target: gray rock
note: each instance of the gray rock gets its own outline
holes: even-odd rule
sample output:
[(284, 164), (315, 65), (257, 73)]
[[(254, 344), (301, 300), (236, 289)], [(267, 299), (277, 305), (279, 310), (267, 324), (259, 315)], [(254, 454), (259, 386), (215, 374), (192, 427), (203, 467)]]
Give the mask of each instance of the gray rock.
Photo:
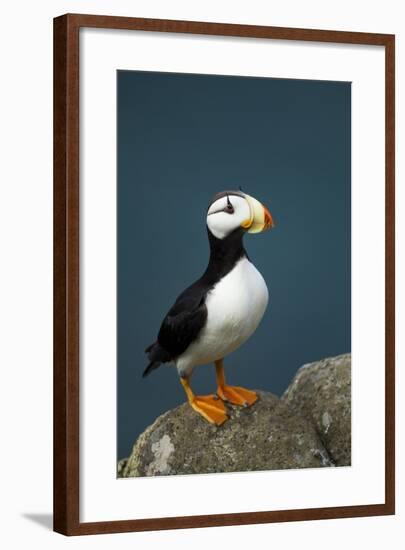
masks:
[(273, 394), (258, 391), (260, 398), (253, 406), (246, 408), (228, 406), (231, 418), (220, 427), (209, 424), (186, 403), (162, 415), (140, 435), (122, 472), (122, 477), (170, 475), (281, 469), (322, 467), (334, 465), (310, 422), (294, 413)]
[(123, 473), (128, 460), (127, 458), (122, 458), (124, 459), (119, 460), (117, 466), (117, 477), (119, 478), (123, 477)]
[(302, 415), (313, 422), (322, 441), (330, 456), (338, 466), (351, 465), (351, 354), (345, 354), (305, 365), (299, 369), (290, 385), (282, 397), (282, 401), (290, 407), (294, 413)]

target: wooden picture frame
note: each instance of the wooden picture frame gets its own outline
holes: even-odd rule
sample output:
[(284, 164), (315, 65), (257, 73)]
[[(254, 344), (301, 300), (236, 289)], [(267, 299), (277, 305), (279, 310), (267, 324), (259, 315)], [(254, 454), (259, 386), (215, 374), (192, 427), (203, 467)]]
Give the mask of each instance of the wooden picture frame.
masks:
[[(231, 525), (384, 515), (395, 514), (394, 371), (394, 302), (395, 298), (394, 277), (394, 138), (394, 62), (395, 42), (394, 35), (275, 27), (88, 15), (68, 14), (54, 19), (54, 530), (65, 535), (76, 535)], [(79, 348), (80, 344), (79, 329), (79, 231), (79, 31), (82, 27), (255, 38), (382, 46), (385, 50), (385, 195), (386, 199), (385, 238), (386, 251), (385, 266), (385, 313), (386, 317), (385, 352), (385, 503), (379, 504), (239, 513), (81, 523), (79, 511)]]

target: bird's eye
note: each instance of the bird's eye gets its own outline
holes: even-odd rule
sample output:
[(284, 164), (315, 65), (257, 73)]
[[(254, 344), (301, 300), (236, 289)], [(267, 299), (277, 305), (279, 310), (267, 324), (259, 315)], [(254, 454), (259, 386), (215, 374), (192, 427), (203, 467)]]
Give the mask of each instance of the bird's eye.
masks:
[(233, 214), (234, 212), (234, 208), (229, 199), (229, 197), (227, 197), (227, 204), (225, 208), (225, 211), (228, 213)]

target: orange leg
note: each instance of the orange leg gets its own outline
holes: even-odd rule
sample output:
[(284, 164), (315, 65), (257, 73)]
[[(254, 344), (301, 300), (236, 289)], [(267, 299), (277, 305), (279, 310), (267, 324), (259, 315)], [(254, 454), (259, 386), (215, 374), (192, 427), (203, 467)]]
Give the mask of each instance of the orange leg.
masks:
[(226, 401), (236, 405), (249, 406), (256, 402), (259, 396), (253, 391), (240, 387), (226, 385), (223, 364), (223, 360), (219, 360), (215, 362), (217, 383), (218, 386), (217, 391), (217, 395), (224, 401)]
[(187, 396), (189, 402), (192, 408), (202, 416), (209, 422), (217, 425), (221, 425), (229, 418), (226, 413), (226, 409), (223, 402), (215, 395), (198, 396), (194, 395), (187, 378), (180, 377), (180, 379)]

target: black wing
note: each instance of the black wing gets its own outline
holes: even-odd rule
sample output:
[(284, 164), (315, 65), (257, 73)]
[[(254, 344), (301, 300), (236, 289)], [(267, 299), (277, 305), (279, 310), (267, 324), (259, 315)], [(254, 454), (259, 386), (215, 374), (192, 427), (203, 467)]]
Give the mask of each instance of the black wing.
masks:
[(169, 363), (175, 359), (184, 352), (193, 341), (197, 338), (207, 319), (207, 307), (205, 304), (205, 299), (208, 289), (207, 285), (200, 279), (184, 291), (177, 299), (162, 322), (156, 342), (147, 347), (145, 351), (149, 360), (149, 364), (144, 371), (142, 376), (147, 376), (156, 369), (163, 363)]
[(164, 349), (173, 359), (182, 354), (193, 341), (197, 338), (207, 319), (207, 309), (205, 303), (205, 292), (195, 284), (181, 294), (164, 319), (159, 331), (157, 341), (160, 347)]

